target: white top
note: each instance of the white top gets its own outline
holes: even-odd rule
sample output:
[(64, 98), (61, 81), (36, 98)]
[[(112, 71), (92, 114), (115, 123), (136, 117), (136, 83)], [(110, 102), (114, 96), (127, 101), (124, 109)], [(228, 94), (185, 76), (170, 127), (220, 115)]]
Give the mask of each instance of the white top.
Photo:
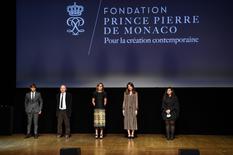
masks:
[[(64, 110), (66, 109), (66, 92), (63, 93), (60, 93), (60, 104), (59, 104), (59, 109)], [(62, 102), (62, 95), (63, 95), (63, 102)], [(63, 105), (61, 106), (61, 104)], [(62, 103), (63, 103), (63, 104)]]
[(34, 99), (35, 97), (35, 92), (31, 92), (31, 99)]

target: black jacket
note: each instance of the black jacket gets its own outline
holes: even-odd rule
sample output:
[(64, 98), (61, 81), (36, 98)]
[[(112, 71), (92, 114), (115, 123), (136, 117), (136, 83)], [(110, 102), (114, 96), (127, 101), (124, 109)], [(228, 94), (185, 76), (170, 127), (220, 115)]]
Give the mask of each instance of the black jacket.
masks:
[[(162, 106), (162, 114), (163, 120), (176, 120), (178, 118), (179, 114), (179, 102), (177, 97), (176, 96), (172, 96), (170, 97), (166, 95), (165, 95), (163, 99)], [(167, 118), (166, 115), (166, 110), (169, 109), (171, 110), (170, 115), (171, 113), (171, 117)]]
[[(72, 94), (71, 94), (67, 92), (66, 93), (66, 110), (67, 116), (71, 117), (69, 116), (71, 116), (72, 108)], [(56, 96), (57, 102), (57, 107), (56, 116), (59, 116), (57, 114), (59, 110), (60, 100), (60, 94), (62, 93), (57, 94), (57, 98)]]

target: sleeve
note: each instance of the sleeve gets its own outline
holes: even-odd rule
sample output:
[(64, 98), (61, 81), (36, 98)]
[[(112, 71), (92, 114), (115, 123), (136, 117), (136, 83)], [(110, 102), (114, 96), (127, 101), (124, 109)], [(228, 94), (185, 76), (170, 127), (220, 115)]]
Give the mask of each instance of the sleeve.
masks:
[(165, 97), (163, 97), (162, 102), (162, 106), (161, 110), (163, 113), (166, 109), (165, 102)]
[(25, 98), (24, 104), (25, 108), (25, 112), (26, 110), (26, 109), (28, 102), (28, 98), (26, 93)]
[(95, 100), (96, 96), (96, 91), (94, 91), (92, 95), (92, 99), (93, 97)]
[(72, 103), (73, 97), (72, 99), (72, 94), (68, 94), (70, 95), (70, 114), (72, 111)]
[(72, 112), (72, 94), (71, 93), (67, 93), (67, 97), (69, 98), (68, 103), (69, 101), (69, 107), (68, 105), (69, 110), (67, 111), (68, 113), (69, 118), (70, 117)]
[(58, 112), (60, 99), (60, 94), (57, 94), (56, 97), (56, 116), (58, 116)]
[(56, 108), (58, 109), (60, 101), (60, 94), (57, 94), (56, 97), (56, 105), (57, 107)]
[(135, 102), (136, 100), (136, 105), (135, 103), (136, 107), (136, 110), (138, 110), (138, 93), (136, 91), (135, 98), (136, 96)]
[(104, 98), (107, 98), (107, 94), (108, 93), (104, 92)]
[(180, 109), (179, 106), (179, 102), (177, 97), (175, 97), (175, 100), (174, 109), (177, 116), (178, 118)]
[(41, 96), (41, 93), (39, 93), (39, 97), (40, 107), (40, 111), (42, 111), (43, 105), (43, 100)]
[(108, 93), (104, 92), (104, 105), (108, 104), (107, 103), (107, 94)]
[(124, 91), (124, 95), (123, 102), (122, 109), (125, 110), (125, 103), (126, 105), (125, 101), (126, 97), (126, 93)]

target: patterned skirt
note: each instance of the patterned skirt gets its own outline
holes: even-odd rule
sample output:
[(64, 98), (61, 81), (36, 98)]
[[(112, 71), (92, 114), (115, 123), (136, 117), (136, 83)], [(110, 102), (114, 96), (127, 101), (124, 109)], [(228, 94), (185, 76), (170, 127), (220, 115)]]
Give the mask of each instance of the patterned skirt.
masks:
[(94, 109), (94, 127), (97, 128), (104, 128), (105, 126), (105, 109)]

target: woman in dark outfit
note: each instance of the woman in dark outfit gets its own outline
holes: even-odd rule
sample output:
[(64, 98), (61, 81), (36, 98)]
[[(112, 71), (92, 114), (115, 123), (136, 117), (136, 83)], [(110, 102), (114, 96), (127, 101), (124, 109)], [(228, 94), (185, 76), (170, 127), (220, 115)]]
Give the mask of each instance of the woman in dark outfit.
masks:
[(166, 91), (163, 97), (162, 108), (162, 117), (165, 122), (166, 126), (166, 136), (167, 140), (171, 140), (174, 139), (175, 126), (175, 122), (178, 117), (179, 113), (179, 104), (178, 99), (174, 92), (173, 88), (169, 87)]
[[(92, 103), (94, 107), (94, 120), (95, 134), (95, 138), (98, 138), (98, 136), (101, 140), (103, 137), (103, 130), (105, 126), (105, 107), (107, 103), (107, 95), (105, 91), (104, 92), (104, 87), (103, 83), (98, 83), (96, 87), (96, 91), (93, 93), (92, 102)], [(98, 134), (99, 132), (100, 129), (100, 134)]]

